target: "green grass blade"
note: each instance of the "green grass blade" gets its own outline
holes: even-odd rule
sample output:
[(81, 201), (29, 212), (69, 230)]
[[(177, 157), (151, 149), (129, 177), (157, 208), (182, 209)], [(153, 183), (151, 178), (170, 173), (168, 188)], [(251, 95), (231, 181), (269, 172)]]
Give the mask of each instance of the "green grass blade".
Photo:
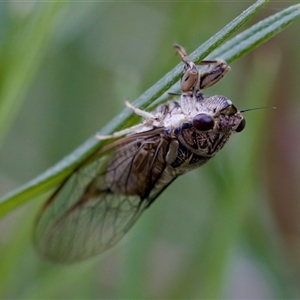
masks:
[[(212, 59), (221, 58), (230, 64), (247, 53), (271, 38), (283, 30), (299, 17), (300, 13), (300, 5), (296, 4), (281, 11), (259, 22), (231, 39), (223, 44), (215, 50), (208, 55), (207, 59)], [(168, 100), (170, 97), (166, 92), (165, 94), (156, 101), (155, 100), (155, 105), (162, 103)], [(174, 87), (174, 92), (179, 92), (178, 87)]]
[(220, 57), (230, 63), (236, 60), (261, 44), (280, 32), (291, 24), (295, 20), (299, 17), (300, 13), (300, 4), (296, 4), (285, 9), (259, 22), (230, 40), (211, 53), (208, 57), (213, 58)]

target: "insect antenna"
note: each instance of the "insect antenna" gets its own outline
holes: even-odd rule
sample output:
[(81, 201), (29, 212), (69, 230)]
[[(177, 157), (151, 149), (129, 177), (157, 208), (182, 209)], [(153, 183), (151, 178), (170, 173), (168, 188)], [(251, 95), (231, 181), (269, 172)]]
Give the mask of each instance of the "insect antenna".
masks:
[(252, 108), (248, 109), (240, 110), (240, 113), (249, 112), (250, 111), (264, 109), (278, 109), (276, 107), (266, 106), (267, 107), (262, 107)]

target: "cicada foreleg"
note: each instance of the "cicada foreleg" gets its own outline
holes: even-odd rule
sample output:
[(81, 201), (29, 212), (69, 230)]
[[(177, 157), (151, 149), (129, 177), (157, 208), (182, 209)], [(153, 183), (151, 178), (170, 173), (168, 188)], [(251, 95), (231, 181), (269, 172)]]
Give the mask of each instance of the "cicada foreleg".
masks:
[(182, 46), (176, 44), (172, 47), (174, 47), (179, 55), (180, 55), (182, 60), (185, 65), (183, 74), (180, 83), (182, 92), (184, 93), (192, 91), (195, 95), (201, 90), (209, 87), (213, 85), (223, 78), (224, 76), (230, 69), (229, 65), (225, 61), (219, 60), (206, 60), (202, 61), (197, 65), (207, 65), (208, 67), (204, 73), (200, 73), (195, 63), (191, 61), (185, 50)]
[(198, 89), (200, 85), (200, 79), (199, 72), (195, 64), (190, 60), (183, 47), (177, 44), (173, 45), (173, 46), (181, 57), (182, 60), (185, 65), (182, 77), (180, 83), (181, 89), (183, 93), (186, 93), (192, 91), (193, 93), (194, 88)]
[[(231, 69), (229, 65), (224, 61), (220, 60), (206, 60), (201, 62), (200, 61), (200, 65), (208, 65), (209, 70), (205, 72), (200, 74), (200, 89), (208, 88), (209, 87), (215, 84), (224, 77), (225, 74)], [(212, 66), (211, 70), (210, 66)]]

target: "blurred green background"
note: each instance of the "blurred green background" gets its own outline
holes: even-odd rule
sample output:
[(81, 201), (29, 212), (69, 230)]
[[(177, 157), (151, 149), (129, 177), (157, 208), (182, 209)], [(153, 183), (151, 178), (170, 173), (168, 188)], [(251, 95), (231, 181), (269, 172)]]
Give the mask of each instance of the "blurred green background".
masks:
[[(300, 190), (298, 181), (300, 177), (299, 98), (300, 50), (298, 21), (277, 36), (231, 65), (232, 71), (217, 85), (204, 92), (209, 95), (216, 94), (227, 95), (239, 109), (276, 105), (277, 110), (267, 109), (245, 113), (247, 125), (243, 132), (234, 136), (217, 156), (205, 166), (180, 178), (163, 193), (117, 246), (103, 255), (73, 266), (59, 266), (40, 260), (32, 246), (31, 235), (34, 217), (47, 195), (42, 196), (15, 210), (0, 221), (0, 298), (26, 298), (87, 298), (115, 299), (152, 298), (300, 298)], [(0, 3), (0, 101), (11, 99), (16, 101), (12, 107), (4, 106), (0, 116), (8, 111), (15, 111), (0, 129), (1, 152), (0, 157), (0, 191), (1, 195), (18, 187), (50, 167), (82, 143), (124, 108), (124, 99), (134, 100), (180, 61), (171, 46), (176, 42), (184, 46), (189, 53), (213, 35), (250, 5), (248, 1), (232, 2), (149, 2), (75, 2), (49, 3), (15, 2)], [(286, 2), (270, 1), (243, 29), (288, 6)]]

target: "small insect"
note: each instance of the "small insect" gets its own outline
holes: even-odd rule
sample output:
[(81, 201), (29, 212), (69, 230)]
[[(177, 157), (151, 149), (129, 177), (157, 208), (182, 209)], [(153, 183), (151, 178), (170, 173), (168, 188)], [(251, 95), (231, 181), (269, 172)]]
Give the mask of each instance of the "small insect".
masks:
[(100, 253), (114, 246), (133, 225), (142, 214), (162, 192), (165, 188), (179, 176), (204, 164), (222, 148), (233, 133), (242, 131), (245, 126), (245, 119), (228, 98), (218, 95), (205, 97), (200, 90), (211, 86), (220, 80), (230, 68), (225, 62), (214, 60), (199, 63), (208, 66), (206, 72), (200, 73), (197, 67), (188, 57), (183, 47), (179, 45), (174, 45), (184, 64), (183, 74), (180, 83), (182, 93), (180, 98), (159, 106), (154, 112), (148, 112), (138, 109), (126, 101), (126, 105), (138, 115), (143, 117), (142, 123), (108, 136), (95, 136), (100, 139), (115, 139), (110, 143), (99, 150), (80, 166), (66, 179), (43, 206), (37, 218), (34, 234), (34, 242), (40, 254), (44, 257), (55, 262), (70, 263), (82, 260)]

